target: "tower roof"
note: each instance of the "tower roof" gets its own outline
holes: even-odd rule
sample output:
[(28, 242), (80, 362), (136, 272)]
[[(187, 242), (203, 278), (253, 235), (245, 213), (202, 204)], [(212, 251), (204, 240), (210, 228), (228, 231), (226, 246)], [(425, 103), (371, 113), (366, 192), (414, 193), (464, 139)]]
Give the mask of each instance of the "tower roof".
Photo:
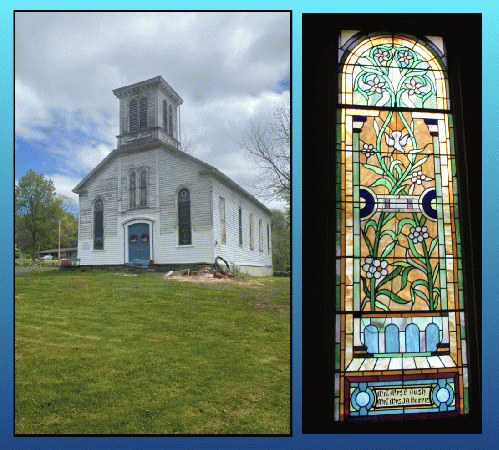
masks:
[(177, 105), (181, 105), (183, 102), (183, 100), (173, 89), (160, 75), (151, 79), (143, 81), (130, 85), (118, 88), (113, 91), (114, 95), (119, 99), (124, 98), (157, 88), (163, 91), (168, 97), (172, 98)]

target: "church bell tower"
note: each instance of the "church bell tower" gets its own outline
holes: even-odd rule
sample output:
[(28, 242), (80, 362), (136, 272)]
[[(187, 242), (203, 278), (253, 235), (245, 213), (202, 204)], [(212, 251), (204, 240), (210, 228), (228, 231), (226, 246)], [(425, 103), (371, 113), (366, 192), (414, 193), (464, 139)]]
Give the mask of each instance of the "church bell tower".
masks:
[(124, 148), (138, 146), (152, 142), (159, 141), (180, 150), (180, 119), (179, 108), (184, 101), (161, 76), (113, 90), (114, 95), (120, 100), (120, 133), (117, 137), (118, 141), (117, 148)]

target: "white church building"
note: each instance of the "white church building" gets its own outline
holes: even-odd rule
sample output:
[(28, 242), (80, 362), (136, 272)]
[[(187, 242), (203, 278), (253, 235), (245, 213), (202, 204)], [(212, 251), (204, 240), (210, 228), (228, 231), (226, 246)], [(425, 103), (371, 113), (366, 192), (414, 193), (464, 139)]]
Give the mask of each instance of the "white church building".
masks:
[(202, 264), (213, 264), (218, 255), (241, 271), (255, 275), (272, 275), (271, 211), (245, 190), (215, 168), (180, 150), (179, 136), (180, 106), (184, 100), (159, 76), (152, 79), (113, 90), (120, 103), (120, 132), (116, 148), (93, 169), (73, 190), (79, 197), (79, 212), (78, 255), (82, 266), (110, 266), (123, 265), (134, 259), (153, 260), (155, 265), (172, 266)]

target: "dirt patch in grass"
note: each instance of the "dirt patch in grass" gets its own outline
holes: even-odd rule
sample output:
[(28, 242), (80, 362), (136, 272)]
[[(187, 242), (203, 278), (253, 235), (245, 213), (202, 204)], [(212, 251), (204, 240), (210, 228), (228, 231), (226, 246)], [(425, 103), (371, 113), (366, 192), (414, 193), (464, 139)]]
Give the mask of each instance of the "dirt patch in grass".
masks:
[[(263, 286), (266, 284), (258, 279), (249, 279), (246, 277), (242, 278), (234, 277), (216, 278), (213, 274), (207, 273), (195, 275), (171, 275), (169, 276), (163, 275), (163, 279), (167, 280), (171, 280), (183, 282), (198, 283), (222, 283), (243, 284), (243, 282), (245, 286)], [(274, 281), (270, 277), (268, 280)]]
[(184, 282), (199, 283), (222, 283), (232, 281), (236, 281), (230, 278), (214, 278), (213, 274), (205, 273), (207, 274), (192, 275), (188, 276), (184, 275), (172, 275), (168, 276), (164, 275), (163, 278), (166, 280), (172, 280)]
[(250, 395), (250, 399), (253, 401), (251, 402), (255, 402), (255, 403), (261, 400), (265, 394), (263, 393), (265, 392), (259, 392), (255, 393), (251, 393)]

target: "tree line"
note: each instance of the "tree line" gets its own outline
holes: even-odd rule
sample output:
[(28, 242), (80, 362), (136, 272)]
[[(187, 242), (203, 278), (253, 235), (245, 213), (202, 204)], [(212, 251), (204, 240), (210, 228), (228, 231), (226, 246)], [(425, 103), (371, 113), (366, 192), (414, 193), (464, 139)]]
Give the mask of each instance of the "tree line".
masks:
[(61, 224), (60, 248), (77, 247), (78, 239), (78, 221), (75, 202), (68, 197), (56, 194), (55, 188), (52, 180), (46, 179), (43, 174), (38, 174), (31, 168), (19, 181), (15, 188), (15, 242), (16, 248), (20, 253), (31, 256), (33, 260), (37, 258), (39, 251), (49, 249), (58, 248), (59, 238), (59, 220)]

